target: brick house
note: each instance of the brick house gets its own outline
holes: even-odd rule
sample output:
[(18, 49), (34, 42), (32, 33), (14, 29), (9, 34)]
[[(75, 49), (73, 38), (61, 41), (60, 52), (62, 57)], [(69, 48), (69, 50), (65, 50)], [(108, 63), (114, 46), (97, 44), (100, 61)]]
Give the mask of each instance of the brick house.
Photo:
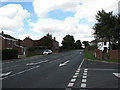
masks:
[(13, 37), (7, 34), (4, 34), (3, 30), (1, 34), (0, 32), (0, 39), (1, 43), (0, 41), (1, 45), (0, 49), (6, 49), (17, 48), (18, 50), (18, 54), (22, 55), (25, 54), (24, 49), (24, 47), (18, 45), (18, 39), (16, 39)]
[(48, 37), (51, 41), (52, 39), (52, 50), (55, 51), (59, 49), (59, 42), (57, 41), (56, 40), (55, 36), (53, 40), (52, 37), (52, 35), (49, 35), (49, 33), (45, 36)]
[[(46, 47), (44, 46), (40, 46), (40, 43), (44, 42), (43, 41), (42, 37), (41, 39), (37, 40), (33, 40), (29, 37), (26, 37), (25, 39), (20, 42), (20, 46), (21, 45), (27, 48), (30, 47)], [(52, 41), (52, 50), (55, 51), (59, 49), (59, 42), (55, 40), (55, 36), (53, 40), (52, 38), (52, 35), (49, 35), (49, 32), (47, 35), (43, 37), (43, 38), (46, 37)]]

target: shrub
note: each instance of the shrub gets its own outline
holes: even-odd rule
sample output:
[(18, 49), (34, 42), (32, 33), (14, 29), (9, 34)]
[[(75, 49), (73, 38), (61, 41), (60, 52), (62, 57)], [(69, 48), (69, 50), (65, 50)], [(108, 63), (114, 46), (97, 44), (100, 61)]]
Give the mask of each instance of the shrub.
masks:
[(18, 57), (18, 49), (2, 49), (2, 60), (15, 59), (19, 58)]

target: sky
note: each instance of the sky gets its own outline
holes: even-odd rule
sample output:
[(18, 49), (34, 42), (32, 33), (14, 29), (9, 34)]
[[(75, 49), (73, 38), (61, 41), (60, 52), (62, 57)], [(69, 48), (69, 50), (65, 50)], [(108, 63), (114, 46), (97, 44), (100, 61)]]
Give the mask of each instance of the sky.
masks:
[(97, 18), (94, 16), (98, 13), (97, 12), (102, 10), (103, 8), (106, 12), (110, 12), (113, 11), (113, 14), (116, 15), (118, 14), (118, 1), (120, 1), (120, 0), (0, 0), (0, 32), (3, 31), (4, 31), (4, 33), (8, 34), (18, 39), (19, 39), (23, 40), (24, 38), (29, 36), (31, 39), (36, 40), (40, 39), (48, 33), (52, 35), (54, 37), (56, 37), (56, 40), (59, 41), (60, 46), (63, 39), (66, 35), (73, 35), (75, 40), (88, 41), (94, 40), (94, 38), (93, 34), (94, 30), (92, 28), (97, 22), (95, 18)]

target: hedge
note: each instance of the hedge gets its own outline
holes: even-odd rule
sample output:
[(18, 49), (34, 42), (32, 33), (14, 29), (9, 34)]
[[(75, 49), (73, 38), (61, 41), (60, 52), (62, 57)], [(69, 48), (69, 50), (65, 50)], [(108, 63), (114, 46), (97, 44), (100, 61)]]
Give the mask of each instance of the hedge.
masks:
[(18, 49), (2, 49), (2, 60), (15, 59), (19, 58), (18, 57)]

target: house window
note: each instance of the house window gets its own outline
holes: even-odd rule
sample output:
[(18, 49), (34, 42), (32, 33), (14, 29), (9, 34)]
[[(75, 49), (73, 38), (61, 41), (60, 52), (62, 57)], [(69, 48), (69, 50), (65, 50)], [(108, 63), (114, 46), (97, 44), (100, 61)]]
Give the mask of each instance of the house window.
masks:
[(104, 45), (106, 45), (106, 42), (104, 42)]
[(10, 40), (8, 40), (8, 44), (10, 44)]

